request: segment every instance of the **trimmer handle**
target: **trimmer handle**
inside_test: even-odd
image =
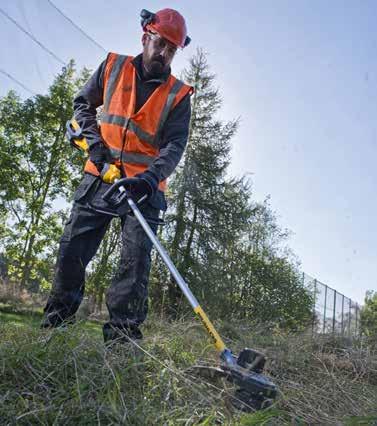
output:
[[[66,137],[69,141],[73,147],[81,151],[88,153],[89,147],[88,143],[85,137],[83,136],[81,127],[79,125],[75,119],[74,118],[66,122]]]
[[[88,156],[89,150],[89,145],[86,138],[82,135],[82,130],[77,121],[74,118],[66,122],[66,137],[70,142],[72,146],[80,151],[85,152]],[[121,172],[119,168],[114,164],[109,163],[105,163],[103,168],[100,174],[102,180],[106,183],[113,183],[117,179],[121,178]]]
[[[131,197],[129,192],[132,185],[137,183],[139,181],[138,178],[122,178],[113,183],[110,188],[106,191],[102,197],[102,199],[114,207],[120,206],[126,199]]]

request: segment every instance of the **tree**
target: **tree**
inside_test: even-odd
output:
[[[188,145],[184,158],[175,175],[170,187],[169,198],[171,209],[167,217],[167,230],[165,236],[169,244],[173,260],[181,272],[190,282],[194,290],[203,289],[200,278],[203,277],[203,267],[210,252],[220,245],[219,237],[224,239],[225,229],[232,228],[232,233],[237,234],[237,227],[243,227],[240,211],[248,209],[247,203],[241,204],[240,189],[246,186],[244,180],[227,179],[226,174],[230,159],[230,140],[236,131],[238,124],[238,119],[224,123],[216,119],[216,114],[221,105],[221,99],[217,89],[213,85],[215,76],[210,73],[204,52],[199,49],[184,74],[185,81],[194,87],[194,93],[192,97],[192,109]],[[181,304],[181,294],[172,278],[168,281],[168,304],[171,314],[176,316]],[[233,203],[239,203],[235,209]],[[225,222],[227,227],[221,229]]]
[[[46,96],[39,95],[23,101],[12,91],[0,99],[0,138],[1,148],[0,171],[0,192],[2,199],[1,211],[6,219],[0,229],[4,251],[9,261],[9,276],[23,287],[36,280],[47,282],[46,271],[51,269],[52,253],[56,247],[56,243],[61,231],[61,223],[64,216],[63,209],[55,208],[57,203],[70,197],[77,182],[78,174],[82,162],[73,153],[64,137],[66,121],[72,117],[72,103],[74,94],[88,76],[88,71],[84,70],[79,76],[75,77],[74,65],[72,61],[55,79]],[[50,264],[50,268],[46,268],[42,260]]]
[[[365,298],[365,303],[361,310],[361,315],[360,319],[361,321],[360,325],[362,334],[366,336],[372,342],[377,343],[377,292],[367,291]]]

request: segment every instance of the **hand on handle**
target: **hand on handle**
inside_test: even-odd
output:
[[[66,136],[73,147],[88,154],[90,159],[96,167],[103,181],[110,184],[115,182],[115,180],[120,179],[121,173],[119,169],[115,164],[111,164],[111,160],[109,157],[109,152],[103,143],[99,142],[90,147],[86,139],[82,134],[82,130],[76,120],[72,119],[66,123]]]

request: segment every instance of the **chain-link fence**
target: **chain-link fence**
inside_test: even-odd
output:
[[[360,320],[360,309],[359,305],[339,292],[304,273],[302,274],[303,285],[312,291],[314,300],[313,307],[313,319],[312,328],[314,333],[319,333],[326,334],[331,333],[349,337],[355,336],[359,336]]]

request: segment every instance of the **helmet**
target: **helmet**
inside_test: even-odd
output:
[[[175,10],[166,8],[168,9],[163,9],[155,13],[150,12],[144,9],[140,12],[141,20],[141,24],[144,31],[153,30],[159,34],[162,37],[166,39],[178,47],[184,48],[190,43],[191,39],[187,35],[187,30],[184,18],[180,13]]]

